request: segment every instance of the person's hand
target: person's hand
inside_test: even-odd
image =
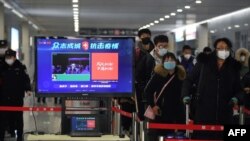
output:
[[[191,100],[192,99],[188,96],[185,96],[183,99],[183,103],[186,104],[190,104]]]
[[[232,97],[234,98],[230,98],[232,99],[230,100],[229,105],[234,106],[236,106],[238,103],[238,99],[236,97]]]
[[[159,115],[160,114],[159,111],[160,108],[158,106],[154,106],[152,109],[155,115]]]
[[[244,88],[244,91],[247,93],[245,94],[250,94],[250,88],[249,87],[245,87],[247,88]]]

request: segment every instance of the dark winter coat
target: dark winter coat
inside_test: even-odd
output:
[[[170,75],[168,71],[161,65],[157,65],[154,69],[154,74],[151,78],[145,89],[145,93],[146,93],[149,104],[153,107],[156,105],[160,107],[161,112],[161,116],[156,119],[156,122],[175,123],[184,123],[185,119],[184,106],[181,101],[181,91],[182,83],[186,76],[186,74],[184,68],[180,65],[176,67],[175,72],[174,74]],[[171,82],[169,84],[164,90],[161,96],[156,104],[154,102],[154,93],[159,94],[162,88],[168,81],[173,75],[175,75]]]
[[[180,63],[185,69],[187,73],[190,73],[192,70],[196,62],[196,60],[194,56],[191,56],[188,60],[186,59],[185,58],[182,54],[178,59]]]
[[[143,50],[142,46],[138,46],[140,47],[137,47],[135,53],[136,51],[135,66],[135,80],[139,83],[147,83],[150,78],[154,68],[155,64],[154,58],[144,49]]]
[[[243,89],[247,87],[250,87],[250,72],[249,72],[247,73],[246,73],[241,81],[242,90]],[[250,94],[244,94],[244,104],[247,109],[250,109]]]
[[[1,69],[0,70],[0,74],[1,82],[0,89],[1,99],[5,99],[5,98],[9,99],[13,99],[22,100],[24,96],[25,91],[27,91],[31,90],[30,80],[29,77],[26,72],[26,67],[18,60],[16,60],[12,66],[10,66],[4,62],[4,63]]]
[[[204,72],[201,74],[201,83],[197,85],[200,87],[199,95],[194,120],[196,123],[215,124],[231,124],[233,115],[232,110],[232,106],[229,104],[232,97],[237,97],[239,100],[242,93],[240,83],[240,64],[236,60],[231,57],[227,58],[224,63],[220,70],[218,70],[217,63],[217,57],[215,51],[211,54],[201,58],[204,60],[198,60],[198,62],[193,69],[193,71],[188,75],[183,84],[182,91],[182,96],[190,96],[190,91],[194,83],[198,83],[202,67]]]

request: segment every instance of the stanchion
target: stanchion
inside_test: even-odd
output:
[[[244,106],[240,106],[239,111],[239,123],[240,125],[244,125],[244,121],[245,123],[244,118],[244,113],[243,109],[244,111]]]
[[[137,120],[136,122],[137,116],[135,112],[133,112],[132,115],[132,141],[138,141],[138,137],[137,132],[138,134]]]
[[[189,111],[190,109],[189,104],[187,104],[185,105],[186,111],[186,125],[190,124],[189,123]],[[190,136],[190,131],[188,130],[186,130],[186,137],[189,138]]]
[[[140,141],[145,141],[145,137],[144,126],[145,126],[144,123],[145,125],[144,121],[140,121]]]
[[[158,141],[164,141],[164,137],[163,136],[159,136]]]
[[[113,117],[114,122],[114,126],[112,132],[113,130],[113,135],[120,135],[121,133],[121,117],[120,113],[116,112],[114,112],[114,119]],[[118,101],[116,98],[114,101],[114,107],[117,107],[115,108],[120,109],[120,104],[119,106]]]

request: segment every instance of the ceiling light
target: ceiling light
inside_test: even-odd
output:
[[[176,15],[176,13],[172,13],[169,15],[174,16]]]
[[[79,11],[79,9],[77,8],[73,8],[73,11]]]
[[[78,7],[78,4],[74,4],[72,5],[74,8]]]
[[[190,9],[192,7],[188,5],[187,6],[186,4],[185,9]]]
[[[155,23],[150,23],[151,26],[155,25],[153,24]]]
[[[155,20],[154,23],[158,24],[160,22],[157,20]]]
[[[79,20],[79,17],[75,17],[72,19],[76,20]]]
[[[230,25],[228,28],[229,30],[233,28],[231,27]]]
[[[244,26],[248,26],[250,24],[246,23],[245,22]]]
[[[183,10],[181,9],[177,9],[177,12],[183,12]]]
[[[24,18],[24,16],[19,12],[14,9],[11,11],[16,15],[21,18]]]
[[[149,24],[145,26],[148,28],[151,26]]]
[[[211,30],[210,33],[212,33],[212,34],[216,32],[213,30]]]
[[[72,3],[78,3],[78,0],[72,0]]]
[[[239,25],[234,25],[235,28],[239,28],[241,26]]]
[[[79,14],[79,11],[73,11],[74,14]]]
[[[195,3],[197,4],[201,4],[203,2],[200,0],[196,0]]]
[[[75,29],[75,32],[79,32],[79,29]]]
[[[169,15],[165,15],[165,19],[166,17],[167,19],[171,17]]]
[[[163,21],[164,21],[164,18],[161,18],[158,20]]]

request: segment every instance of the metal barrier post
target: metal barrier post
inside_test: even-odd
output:
[[[159,136],[158,141],[164,141],[164,137],[163,136]]]
[[[187,104],[185,105],[186,111],[186,125],[190,124],[189,123],[189,111],[190,109],[189,104]],[[188,137],[189,139],[190,135],[190,131],[188,130],[186,130],[186,137]]]
[[[145,141],[145,135],[144,128],[145,124],[144,126],[144,121],[140,121],[140,141]]]
[[[136,119],[137,117],[135,112],[133,112],[132,115],[132,140],[134,141],[138,141],[138,134],[137,136],[138,130],[137,123]]]
[[[240,106],[239,111],[239,125],[244,125],[244,121],[245,123],[244,118],[244,110],[243,112],[244,106]]]
[[[114,119],[113,117],[114,123],[113,129],[112,132],[113,130],[113,135],[120,135],[121,133],[121,117],[120,113],[118,113],[114,112]],[[114,107],[115,107],[119,109],[120,109],[120,104],[119,106],[118,101],[116,98],[114,101]]]

